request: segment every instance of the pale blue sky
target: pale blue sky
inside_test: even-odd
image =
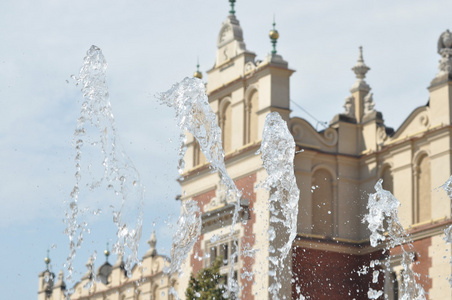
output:
[[[174,199],[178,192],[176,163],[177,134],[171,109],[157,104],[153,95],[169,88],[173,83],[193,74],[198,56],[203,73],[213,66],[218,31],[229,10],[227,0],[107,1],[69,0],[6,0],[0,2],[0,103],[0,235],[2,242],[0,249],[4,270],[0,278],[3,299],[35,299],[38,285],[37,276],[45,267],[43,260],[49,247],[54,272],[62,268],[68,253],[67,237],[63,235],[64,199],[68,199],[74,180],[74,154],[71,141],[76,122],[81,94],[76,87],[66,81],[79,70],[86,51],[93,43],[101,48],[109,64],[107,72],[111,101],[118,131],[125,149],[139,171],[146,188],[142,254],[148,249],[145,242],[154,228],[157,232],[159,251],[168,253],[171,231],[167,226],[177,219],[178,204]],[[320,120],[327,121],[343,110],[342,105],[355,79],[350,69],[356,62],[359,46],[363,45],[365,63],[371,67],[367,80],[372,89],[377,110],[382,111],[387,124],[397,128],[410,111],[428,102],[427,86],[436,74],[439,57],[436,52],[437,39],[444,30],[452,27],[450,1],[363,1],[237,0],[236,14],[241,23],[247,48],[263,59],[272,48],[268,36],[274,13],[279,34],[278,51],[295,71],[291,81],[291,98]],[[84,265],[93,249],[102,252],[106,242],[114,239],[115,229],[108,215],[92,220],[92,230],[77,258],[78,279],[85,271]],[[312,120],[296,107],[292,107],[294,115]],[[99,263],[104,261],[100,254]]]

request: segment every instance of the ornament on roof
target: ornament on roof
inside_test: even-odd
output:
[[[345,102],[343,106],[345,111],[344,114],[345,115],[352,118],[355,118],[354,96],[350,96],[345,99]]]
[[[375,107],[375,103],[373,99],[373,93],[369,93],[365,96],[364,101],[364,115],[366,115],[376,110],[373,108]]]
[[[441,34],[438,41],[438,52],[441,56],[439,67],[439,72],[437,75],[437,77],[441,76],[445,74],[451,74],[452,72],[452,33],[448,30],[447,30]]]
[[[273,29],[270,30],[269,35],[272,45],[272,52],[271,52],[273,55],[277,53],[276,47],[277,41],[279,37],[279,34],[275,27],[276,23],[275,22],[275,18],[274,16],[273,23]]]
[[[351,89],[351,93],[359,90],[364,91],[369,91],[370,89],[369,85],[364,81],[366,74],[370,69],[364,62],[363,55],[363,48],[361,45],[359,48],[359,56],[356,64],[352,69],[356,76],[357,80],[354,84]]]

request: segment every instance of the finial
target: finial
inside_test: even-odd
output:
[[[361,80],[364,79],[366,74],[370,69],[369,67],[365,65],[363,57],[363,48],[361,45],[359,48],[359,56],[357,62],[357,63],[352,69],[354,72],[356,76],[356,78]]]
[[[275,27],[276,23],[275,22],[275,16],[273,16],[273,28],[269,33],[269,37],[270,37],[273,48],[272,52],[270,53],[275,54],[277,53],[276,47],[277,39],[279,38],[279,34]]]
[[[235,15],[234,5],[236,1],[237,0],[229,0],[231,8],[229,12],[231,16],[232,15]]]
[[[359,55],[358,62],[364,62],[363,57],[363,48],[361,45],[359,48]]]
[[[44,262],[45,262],[47,271],[49,270],[49,265],[51,261],[51,259],[49,257],[49,252],[50,252],[48,248],[47,252],[47,256],[45,257]]]
[[[156,237],[155,230],[154,230],[151,235],[150,240],[149,238],[148,243],[150,247],[150,248],[155,249],[157,241]]]
[[[197,70],[194,72],[193,77],[197,78],[202,79],[203,75],[202,74],[199,70],[199,57],[197,60]]]
[[[149,244],[150,248],[147,252],[146,255],[155,256],[157,254],[156,245],[157,241],[156,237],[155,230],[154,230],[151,235],[150,238],[147,243]]]
[[[439,72],[436,77],[441,77],[445,74],[452,74],[452,33],[448,30],[447,30],[441,34],[438,41],[438,52],[441,56],[440,64],[438,68],[439,68]]]
[[[106,256],[106,262],[108,262],[108,258],[110,254],[109,248],[109,244],[107,241],[106,248],[104,251],[104,255]]]

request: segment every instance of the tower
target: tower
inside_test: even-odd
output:
[[[269,32],[274,48],[263,60],[256,60],[256,55],[246,48],[243,31],[235,14],[234,1],[230,1],[231,7],[229,14],[221,26],[217,39],[217,49],[214,67],[207,71],[206,90],[211,107],[216,114],[221,128],[227,171],[243,195],[240,201],[241,210],[239,220],[232,230],[231,235],[232,213],[235,205],[227,196],[225,189],[219,182],[219,176],[211,173],[198,145],[191,135],[187,137],[187,150],[185,158],[185,169],[180,182],[182,189],[181,201],[196,200],[202,212],[202,233],[184,266],[184,272],[187,276],[180,279],[178,295],[183,295],[188,283],[188,276],[213,262],[215,257],[222,256],[226,263],[220,270],[225,277],[231,276],[230,269],[233,268],[233,274],[239,285],[238,296],[242,299],[269,299],[268,288],[274,279],[269,275],[270,263],[267,258],[269,249],[278,246],[268,243],[268,230],[270,222],[270,214],[268,208],[269,191],[255,187],[267,177],[260,158],[255,152],[259,149],[266,115],[277,110],[286,121],[289,119],[290,107],[289,80],[293,70],[289,69],[288,64],[276,51],[276,41],[279,35],[275,27]],[[280,290],[281,299],[291,299],[290,268],[288,268]],[[290,258],[286,263],[290,267]]]

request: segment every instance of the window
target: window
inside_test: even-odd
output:
[[[259,101],[258,94],[257,90],[254,90],[247,100],[245,109],[246,125],[247,123],[246,133],[245,144],[255,142],[258,138],[258,113],[257,115]]]
[[[418,161],[417,167],[415,171],[416,177],[416,187],[417,185],[415,208],[415,223],[427,221],[431,219],[431,183],[430,160],[427,155],[423,155]]]
[[[333,179],[331,173],[324,169],[319,169],[313,174],[312,181],[312,233],[315,234],[325,236],[333,236],[333,195]]]
[[[384,189],[392,193],[392,194],[394,193],[393,184],[393,178],[391,170],[389,166],[385,166],[382,173],[381,177],[383,180],[382,186],[383,188]]]
[[[220,123],[220,127],[222,130],[222,139],[223,147],[225,152],[228,152],[232,150],[232,119],[231,121],[232,116],[232,112],[231,103],[229,98],[228,98],[221,100],[220,107],[220,117],[219,119]]]
[[[209,259],[209,265],[212,265],[215,260],[218,256],[221,256],[223,260],[223,266],[228,266],[230,262],[230,258],[234,258],[234,263],[237,263],[238,261],[237,245],[238,243],[237,239],[236,239],[228,241],[224,241],[220,243],[214,244],[210,244],[209,247],[210,258]]]
[[[239,268],[240,270],[239,261],[239,246],[238,237],[231,238],[229,235],[225,235],[216,242],[207,244],[207,249],[209,249],[210,256],[207,262],[206,262],[209,266],[212,265],[216,258],[220,256],[222,257],[223,261],[222,267],[220,269],[220,273],[222,277],[224,285],[227,287],[231,269],[231,262],[233,262],[233,276],[236,283],[239,284],[238,280],[239,276]],[[228,299],[237,299],[237,295],[230,295]]]

